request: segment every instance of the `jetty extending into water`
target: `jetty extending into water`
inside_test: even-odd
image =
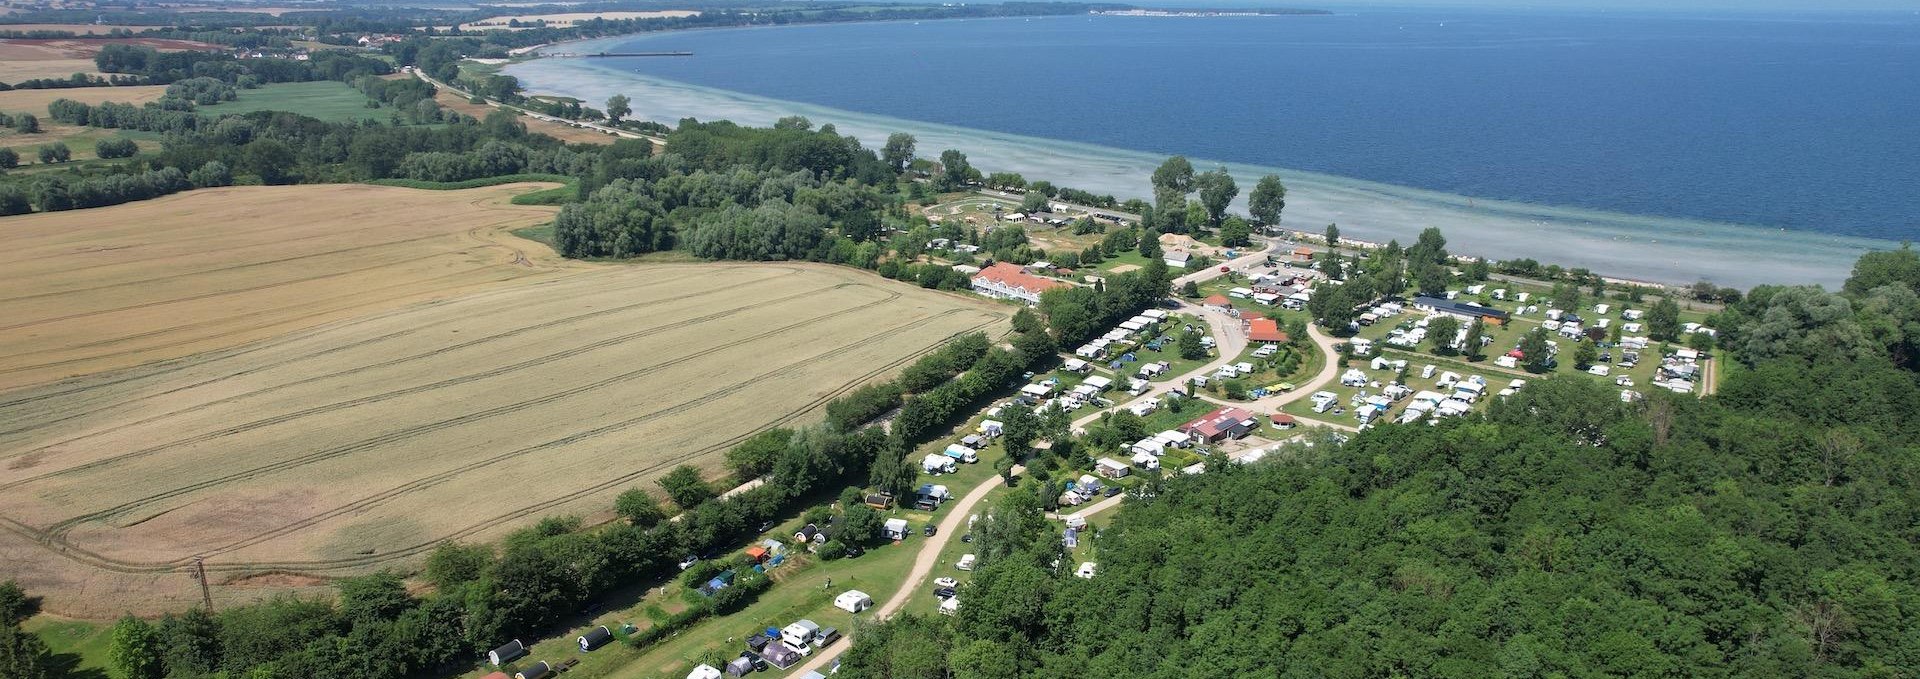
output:
[[[654,51],[652,52],[609,52],[587,53],[552,53],[544,56],[555,58],[596,58],[619,57],[683,57],[694,56],[692,51]]]

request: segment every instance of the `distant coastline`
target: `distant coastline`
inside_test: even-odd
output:
[[[1311,233],[1335,222],[1349,238],[1376,242],[1409,241],[1425,226],[1441,227],[1457,254],[1495,259],[1528,258],[1570,267],[1584,267],[1613,278],[1682,285],[1701,280],[1743,287],[1761,283],[1817,283],[1833,287],[1845,279],[1855,258],[1865,251],[1899,247],[1889,240],[1484,198],[1319,173],[1228,162],[1244,196],[1261,174],[1278,173],[1291,188],[1284,226]],[[831,124],[872,148],[896,130],[915,134],[924,156],[948,148],[961,149],[982,169],[1016,171],[1030,178],[1125,198],[1150,195],[1147,178],[1166,154],[917,121],[700,86],[633,71],[633,65],[542,60],[509,66],[505,73],[519,77],[528,91],[597,101],[617,93],[631,95],[636,114],[665,122],[690,117],[765,126],[786,115],[806,115],[816,124]],[[665,33],[593,40],[597,45],[568,45],[567,51],[628,50]],[[1197,166],[1220,164],[1189,151]]]
[[[1092,14],[1104,16],[1161,17],[1233,17],[1333,15],[1329,10],[1287,8],[1257,9],[1209,9],[1187,8],[1171,9],[1134,8],[1118,10],[1095,10]]]

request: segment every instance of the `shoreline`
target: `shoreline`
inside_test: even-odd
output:
[[[1685,286],[1701,279],[1743,288],[1762,283],[1818,283],[1833,289],[1849,275],[1853,261],[1866,251],[1899,247],[1896,241],[1475,197],[1291,169],[1225,163],[1190,157],[1196,166],[1227,165],[1242,190],[1235,207],[1244,210],[1245,196],[1262,173],[1277,173],[1290,188],[1282,228],[1314,234],[1327,223],[1338,223],[1348,239],[1382,243],[1395,238],[1406,244],[1427,226],[1441,227],[1456,254],[1493,260],[1525,258],[1604,273],[1610,279]],[[925,157],[945,148],[961,149],[983,171],[1017,171],[1030,178],[1123,198],[1148,196],[1150,174],[1165,154],[902,119],[677,82],[620,67],[569,60],[534,59],[509,65],[503,72],[520,78],[528,93],[570,96],[591,101],[619,92],[633,97],[636,116],[665,121],[689,117],[765,126],[786,115],[804,115],[817,124],[829,123],[873,149],[892,131],[914,133]],[[554,43],[551,47],[586,43],[627,44],[686,31],[661,31]],[[690,30],[746,30],[777,25]]]

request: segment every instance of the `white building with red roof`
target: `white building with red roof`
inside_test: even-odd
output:
[[[1041,294],[1047,290],[1070,285],[1066,282],[1026,273],[1020,265],[1004,262],[997,262],[981,271],[972,278],[972,288],[975,293],[998,299],[1016,299],[1037,305]]]

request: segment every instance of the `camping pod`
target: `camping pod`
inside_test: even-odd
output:
[[[599,626],[586,632],[577,638],[577,642],[582,652],[592,651],[604,645],[613,639],[609,629],[604,626]]]

